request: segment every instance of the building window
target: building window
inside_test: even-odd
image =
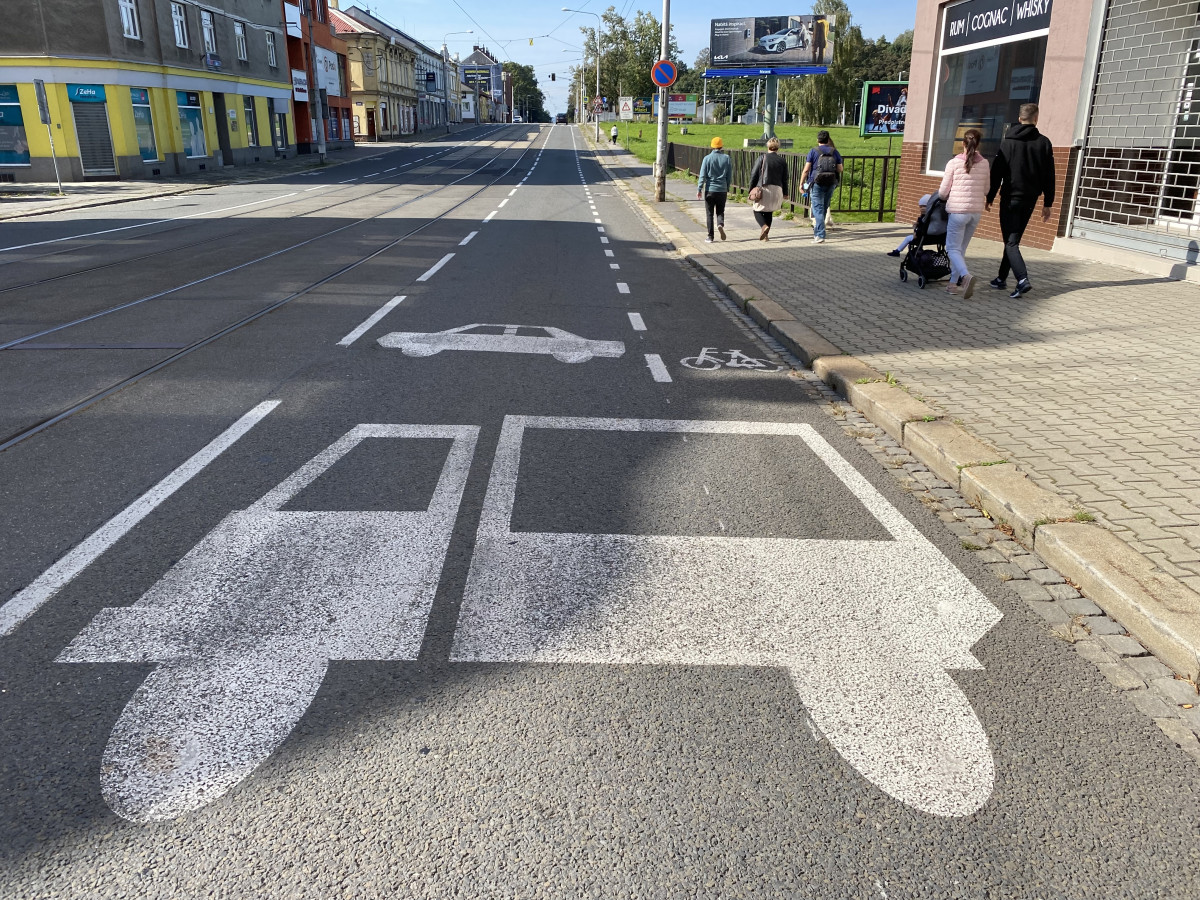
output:
[[[244,96],[244,113],[246,122],[247,144],[252,147],[258,146],[258,135],[257,122],[255,110],[255,102],[253,96]]]
[[[176,46],[185,49],[189,47],[188,32],[186,13],[183,3],[171,2],[171,12]]]
[[[265,36],[266,37],[267,57],[268,65],[273,68],[277,67],[276,44],[276,38],[274,32],[267,32]]]
[[[236,48],[238,59],[244,61],[248,59],[247,47],[245,31],[245,25],[239,22],[235,22],[234,27]]]
[[[1050,16],[1049,4],[1032,14],[996,15],[993,0],[968,0],[945,8],[937,74],[927,170],[933,173],[941,172],[949,160],[962,150],[961,138],[967,129],[976,128],[984,135],[980,153],[991,158],[997,151],[1007,125],[1017,120],[1020,105],[1039,101]],[[1017,4],[1017,9],[1023,12],[1029,5]]]
[[[148,89],[131,88],[131,97],[133,108],[133,113],[140,154],[143,161],[156,161],[160,158],[157,153],[152,114]]]
[[[118,0],[124,36],[128,38],[141,39],[139,18],[135,0]]]
[[[30,166],[30,153],[23,123],[22,111],[16,85],[0,85],[0,166]]]
[[[206,10],[201,10],[201,19],[204,49],[206,53],[214,55],[217,51],[213,13]]]
[[[176,95],[184,150],[187,158],[199,158],[207,156],[203,114],[199,92],[176,91]]]

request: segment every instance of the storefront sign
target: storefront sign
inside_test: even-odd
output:
[[[316,88],[325,90],[327,96],[342,97],[341,80],[339,76],[339,68],[338,55],[319,46],[313,46],[314,56],[314,62],[316,69]]]
[[[73,103],[89,102],[104,103],[106,98],[104,85],[67,84],[68,98]]]
[[[1052,0],[968,0],[946,8],[943,33],[943,49],[947,50],[985,43],[998,43],[1048,29],[1050,24]]]
[[[306,102],[309,98],[308,91],[308,80],[307,71],[292,69],[291,71],[294,99]]]
[[[1010,88],[1009,99],[1026,101],[1030,99],[1037,77],[1037,69],[1033,67],[1013,68],[1010,77]]]

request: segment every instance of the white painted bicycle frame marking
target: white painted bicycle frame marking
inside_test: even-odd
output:
[[[935,815],[958,816],[974,813],[991,795],[994,773],[989,741],[969,702],[945,670],[981,668],[969,650],[1002,615],[949,560],[807,424],[507,416],[497,448],[451,656],[455,661],[768,666],[786,668],[818,728],[852,767],[894,798]],[[893,537],[889,541],[700,537],[514,532],[510,529],[524,431],[531,428],[641,432],[795,436],[807,445]]]
[[[159,663],[127,705],[114,728],[103,758],[100,787],[107,802],[117,814],[134,821],[166,820],[214,801],[246,777],[286,739],[317,693],[329,660],[400,660],[417,658],[480,430],[474,426],[360,424],[247,509],[229,514],[131,607],[104,608],[60,656],[57,661]],[[283,511],[282,506],[366,438],[450,438],[453,442],[428,509],[421,511]]]

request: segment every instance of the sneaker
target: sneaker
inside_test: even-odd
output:
[[[723,225],[718,225],[717,228],[720,238],[722,241],[726,240],[726,233]]]
[[[894,249],[886,253],[890,257],[901,257],[901,251]]]
[[[813,240],[815,244],[820,244],[825,242],[825,238],[816,236],[814,236]]]
[[[963,299],[970,299],[973,293],[976,281],[975,275],[967,275],[962,286],[962,295]]]
[[[705,243],[710,243],[708,244],[714,243],[714,238],[710,236],[706,236],[704,240]]]
[[[1032,289],[1032,287],[1028,279],[1024,279],[1017,282],[1016,286],[1009,296],[1012,299],[1017,299]]]
[[[989,284],[993,289],[1002,290],[1007,290],[1007,281],[998,277],[991,280]]]

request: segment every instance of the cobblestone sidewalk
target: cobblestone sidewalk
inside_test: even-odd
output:
[[[715,261],[759,285],[792,314],[874,368],[891,374],[911,391],[989,442],[1038,482],[1077,501],[1171,575],[1200,592],[1200,290],[1197,286],[1036,250],[1026,252],[1034,290],[1019,301],[986,286],[999,259],[1000,244],[976,239],[967,258],[982,282],[969,302],[947,295],[940,284],[922,289],[898,279],[899,261],[884,256],[907,231],[902,225],[834,226],[825,244],[814,245],[807,222],[776,219],[769,244],[760,243],[749,205],[730,203],[727,214],[728,241],[704,245],[704,210],[690,181],[667,179],[671,202],[655,208]],[[652,195],[649,168],[623,153],[626,167],[618,173],[644,198]]]

